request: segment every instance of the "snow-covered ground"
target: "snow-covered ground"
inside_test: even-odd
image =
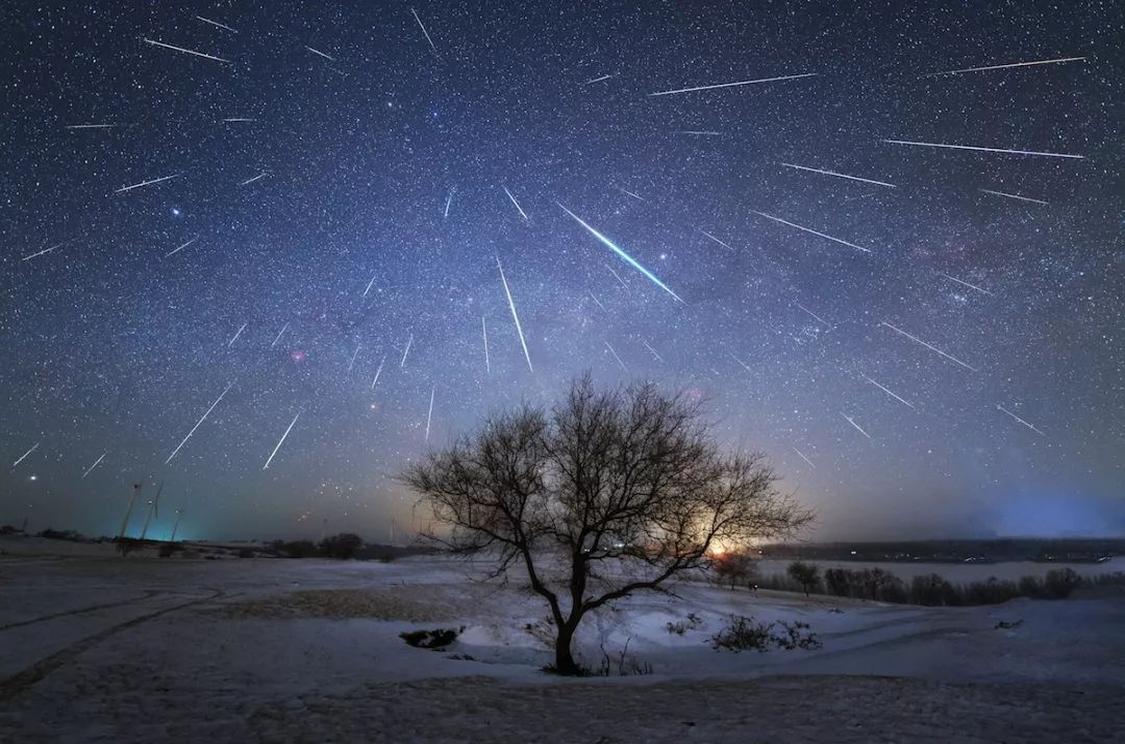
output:
[[[981,608],[922,608],[764,592],[730,591],[696,583],[674,584],[675,597],[639,594],[588,620],[578,646],[583,661],[596,667],[604,655],[628,668],[652,668],[646,676],[562,679],[539,672],[552,654],[526,627],[546,617],[546,606],[514,581],[504,587],[472,580],[478,573],[445,558],[411,558],[390,563],[255,559],[193,560],[114,556],[102,545],[51,557],[48,550],[9,550],[0,560],[0,731],[20,742],[91,741],[573,741],[578,742],[713,741],[1125,741],[1125,598],[1019,601]],[[824,644],[819,651],[730,652],[713,650],[708,641],[730,614],[808,623]],[[455,645],[439,651],[410,648],[397,636],[405,630],[465,626]],[[701,621],[681,636],[666,628],[692,613]],[[1020,622],[1012,629],[996,629],[999,621]]]

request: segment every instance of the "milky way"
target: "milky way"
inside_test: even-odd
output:
[[[4,8],[0,200],[0,455],[0,521],[113,534],[137,482],[169,506],[147,534],[165,536],[182,507],[178,536],[283,536],[346,529],[385,539],[391,518],[410,525],[413,499],[393,477],[412,458],[470,428],[488,411],[523,401],[547,403],[585,369],[606,386],[645,378],[703,401],[723,443],[767,452],[788,487],[821,513],[814,538],[1125,530],[1125,298],[1120,131],[1123,16],[1112,3],[918,4],[784,3],[278,3],[10,4]]]

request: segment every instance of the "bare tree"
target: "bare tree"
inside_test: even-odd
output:
[[[477,432],[407,468],[400,477],[432,506],[436,522],[445,526],[442,536],[430,535],[459,554],[493,553],[500,559],[493,576],[503,576],[514,563],[524,566],[532,588],[549,606],[556,633],[554,670],[561,674],[580,674],[571,649],[574,634],[587,613],[640,590],[659,590],[672,576],[707,567],[712,548],[744,549],[753,538],[788,534],[807,523],[813,516],[775,488],[777,478],[760,455],[726,454],[708,433],[697,406],[680,395],[664,395],[653,384],[638,384],[623,390],[597,391],[588,375],[573,382],[566,398],[550,411],[527,406],[492,417]]]

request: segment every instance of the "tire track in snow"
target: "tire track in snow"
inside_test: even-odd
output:
[[[222,590],[212,590],[213,594],[142,615],[110,627],[83,639],[37,662],[18,673],[0,682],[0,703],[6,702],[33,686],[50,674],[96,644],[116,634],[166,614],[217,599],[223,595]]]

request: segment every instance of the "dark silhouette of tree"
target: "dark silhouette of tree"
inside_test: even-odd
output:
[[[340,533],[323,539],[320,544],[320,550],[324,556],[342,560],[351,559],[363,544],[363,540],[358,535],[350,533]]]
[[[753,559],[747,553],[731,553],[727,552],[716,556],[712,560],[712,568],[718,582],[727,585],[732,590],[740,584],[749,586],[753,584],[757,576],[757,566]]]
[[[653,384],[638,384],[623,390],[598,391],[588,375],[573,382],[565,399],[548,411],[527,405],[492,417],[475,433],[407,468],[400,477],[429,503],[443,534],[429,536],[461,555],[491,553],[499,559],[493,577],[505,576],[512,565],[523,565],[533,591],[548,603],[555,634],[555,672],[581,674],[570,647],[585,614],[640,590],[658,590],[675,575],[708,567],[712,548],[746,549],[753,538],[790,534],[813,518],[810,513],[776,490],[776,477],[760,455],[724,452],[706,430],[698,406],[680,395],[663,394]]]
[[[821,580],[819,566],[799,561],[795,561],[788,566],[787,571],[788,575],[795,581],[800,584],[807,597],[811,591],[819,586]]]

